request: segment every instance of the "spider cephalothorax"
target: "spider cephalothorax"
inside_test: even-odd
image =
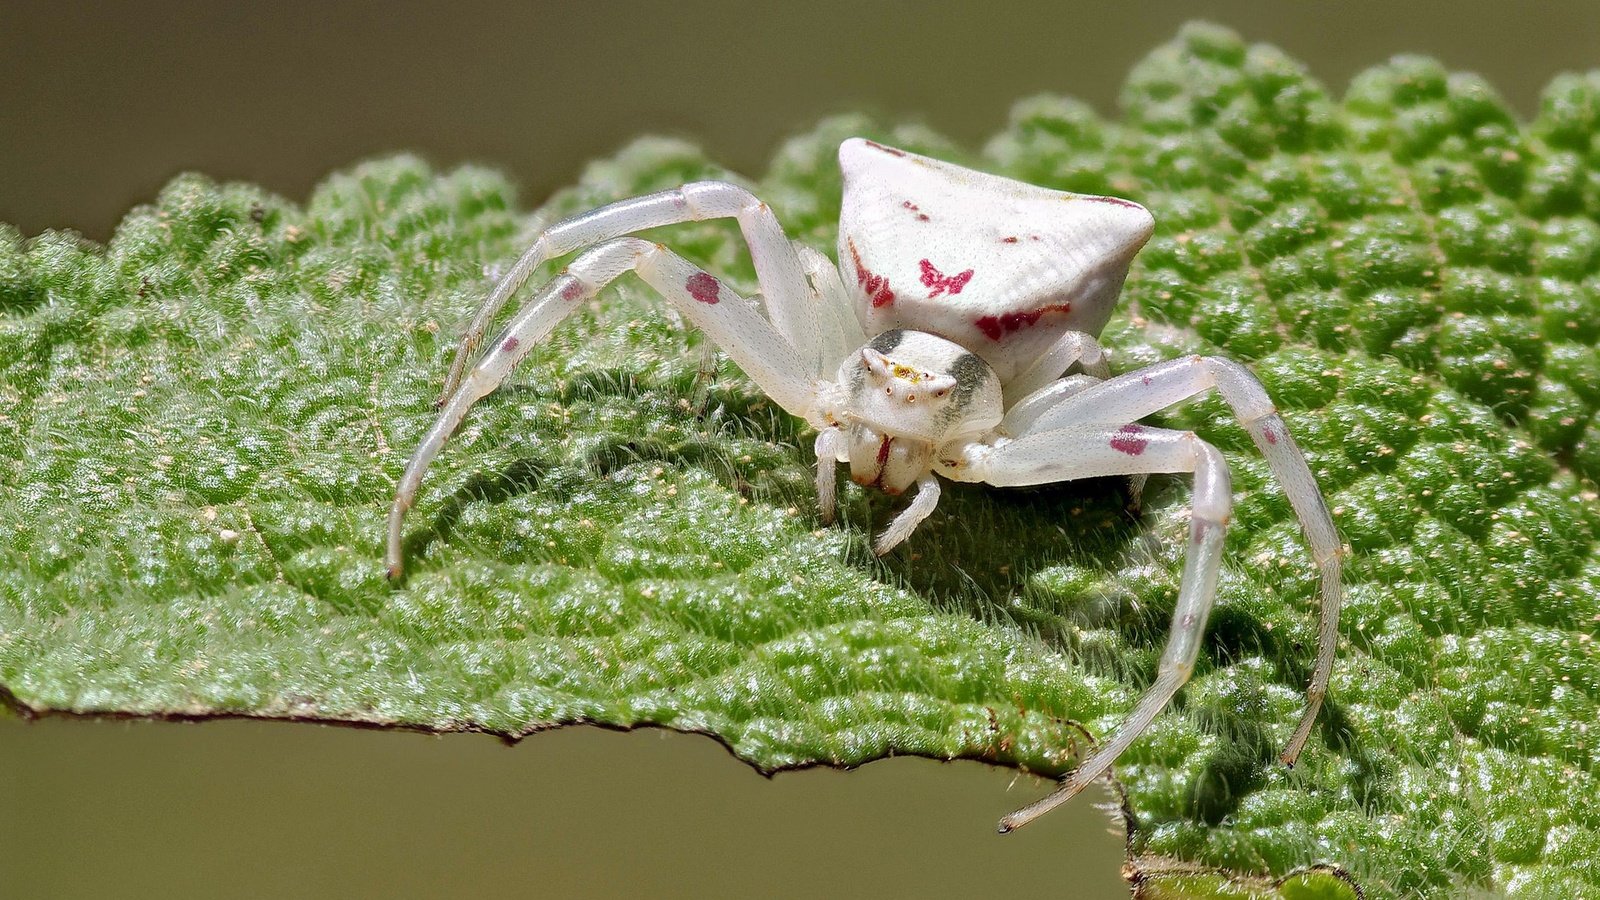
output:
[[[816,428],[818,510],[825,522],[834,518],[838,464],[848,463],[853,481],[892,494],[916,492],[873,545],[881,555],[905,540],[936,506],[942,478],[1007,486],[1040,484],[1097,476],[1192,472],[1195,483],[1188,552],[1169,639],[1156,678],[1120,727],[1047,798],[1002,820],[1001,831],[1013,829],[1071,797],[1105,771],[1168,703],[1192,672],[1220,572],[1222,540],[1232,506],[1230,477],[1221,453],[1194,434],[1140,425],[1137,420],[1201,392],[1216,389],[1263,454],[1290,501],[1320,568],[1322,599],[1318,649],[1305,711],[1281,758],[1292,765],[1308,739],[1332,671],[1341,593],[1339,540],[1315,480],[1263,387],[1247,369],[1221,357],[1183,357],[1112,377],[1096,338],[1108,319],[1133,257],[1152,235],[1153,220],[1145,208],[1128,200],[1052,191],[854,138],[839,148],[844,181],[837,266],[817,250],[789,241],[769,207],[735,184],[708,181],[612,204],[549,226],[495,287],[463,337],[441,396],[439,417],[407,465],[390,514],[387,561],[392,578],[402,571],[402,524],[428,466],[474,402],[493,391],[553,328],[612,280],[630,270],[657,290],[779,404]],[[749,246],[763,300],[754,303],[662,246],[625,235],[660,225],[724,217],[736,218]],[[467,365],[495,315],[541,262],[583,250],[521,309],[469,371]]]
[[[979,435],[998,425],[1003,415],[1000,382],[990,367],[980,358],[959,345],[929,333],[897,329],[880,334],[842,365],[837,381],[847,386],[848,457],[854,482],[899,495],[934,467],[934,453],[947,443]]]

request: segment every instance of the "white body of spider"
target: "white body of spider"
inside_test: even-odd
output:
[[[1102,774],[1168,703],[1192,672],[1216,588],[1232,497],[1229,473],[1221,453],[1192,434],[1136,424],[1142,418],[1203,391],[1217,390],[1263,453],[1299,519],[1321,574],[1321,627],[1306,709],[1281,758],[1292,765],[1309,737],[1329,681],[1337,635],[1341,545],[1316,482],[1263,387],[1247,369],[1227,359],[1192,355],[1112,377],[1096,337],[1108,320],[1133,257],[1152,235],[1154,221],[1144,207],[1126,200],[1054,191],[968,169],[861,139],[850,139],[838,151],[844,179],[837,266],[819,251],[790,241],[768,206],[736,184],[706,181],[605,206],[549,226],[494,288],[459,346],[436,421],[406,467],[391,511],[387,560],[391,577],[401,574],[402,524],[427,467],[473,404],[502,384],[521,360],[583,301],[629,270],[653,287],[729,356],[776,403],[815,426],[820,514],[828,522],[835,512],[836,465],[847,462],[855,482],[897,495],[915,486],[915,496],[873,544],[880,555],[906,539],[938,502],[940,478],[1013,487],[1109,475],[1191,472],[1195,486],[1187,555],[1169,639],[1156,678],[1121,725],[1050,796],[1000,821],[1007,832],[1071,797]],[[762,301],[749,300],[663,246],[626,235],[647,228],[713,218],[736,219],[750,248]],[[562,273],[537,291],[469,370],[468,363],[497,312],[542,261],[581,250]]]

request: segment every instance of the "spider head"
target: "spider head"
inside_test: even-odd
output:
[[[956,344],[924,332],[897,330],[883,333],[843,363],[838,381],[847,387],[849,398],[849,453],[853,481],[895,494],[901,493],[930,469],[934,451],[948,441],[990,429],[999,423],[1003,412],[999,379],[980,358]]]

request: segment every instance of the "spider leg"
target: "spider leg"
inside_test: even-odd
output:
[[[1148,479],[1148,474],[1140,474],[1129,477],[1127,485],[1128,492],[1126,510],[1131,516],[1137,517],[1142,516],[1143,493],[1147,485]]]
[[[1108,357],[1094,336],[1083,332],[1071,331],[1065,333],[1048,350],[1005,386],[1005,400],[1008,407],[1055,381],[1075,363],[1080,364],[1084,373],[1102,380],[1110,377]]]
[[[867,337],[856,317],[854,303],[839,274],[839,270],[833,260],[809,246],[796,242],[794,246],[813,289],[821,302],[818,307],[819,319],[818,326],[821,345],[821,378],[832,378],[838,365],[847,357],[867,342]]]
[[[564,319],[613,280],[630,270],[668,299],[678,311],[723,349],[757,385],[789,413],[806,418],[816,396],[816,379],[786,339],[755,305],[710,275],[660,245],[635,238],[620,238],[598,245],[579,256],[565,272],[540,289],[505,328],[451,396],[405,468],[390,513],[386,560],[391,579],[402,571],[402,532],[404,515],[413,504],[424,473],[473,404],[499,387],[522,359]]]
[[[1194,490],[1188,550],[1167,645],[1162,653],[1156,678],[1108,740],[1095,749],[1051,795],[1000,820],[1001,833],[1016,829],[1068,800],[1109,769],[1116,759],[1145,731],[1190,676],[1198,655],[1206,621],[1215,599],[1224,535],[1232,507],[1231,477],[1221,453],[1191,433],[1128,424],[1119,429],[1090,425],[1034,433],[976,456],[971,474],[986,482],[1007,486],[1037,484],[1108,475],[1134,475],[1161,472],[1194,472]]]
[[[1017,436],[1027,432],[1039,416],[1065,399],[1101,382],[1101,378],[1086,374],[1078,374],[1056,380],[1030,393],[1008,408],[998,430],[1006,436]]]
[[[824,524],[832,524],[836,516],[837,468],[848,449],[848,441],[844,430],[836,425],[820,429],[814,444],[817,461],[817,474],[816,485],[820,518]]]
[[[1315,478],[1262,385],[1248,369],[1232,361],[1215,357],[1189,356],[1129,372],[1066,398],[1036,418],[1029,433],[1047,430],[1069,424],[1132,422],[1209,389],[1216,389],[1259,448],[1284,491],[1305,534],[1320,571],[1320,617],[1317,654],[1307,694],[1307,708],[1280,758],[1286,765],[1293,765],[1307,742],[1325,696],[1335,656],[1339,613],[1342,602],[1341,566],[1342,546]]]
[[[459,388],[468,364],[497,313],[543,262],[591,245],[653,227],[719,218],[736,218],[749,248],[771,322],[816,374],[823,374],[819,339],[810,292],[796,251],[769,207],[745,189],[731,183],[712,181],[691,183],[675,189],[623,200],[558,222],[547,227],[499,281],[478,310],[460,342],[439,400],[441,404]]]
[[[1006,436],[1017,436],[1028,431],[1037,418],[1066,398],[1110,378],[1109,359],[1093,337],[1079,332],[1068,332],[1050,351],[1007,389],[1015,394],[1015,385],[1031,383],[1039,373],[1065,369],[1075,362],[1081,365],[1084,372],[1053,381],[1027,394],[1009,406],[998,430]],[[1136,517],[1142,512],[1142,496],[1148,475],[1138,474],[1129,477],[1126,487],[1128,495],[1127,511]]]
[[[895,517],[873,543],[873,553],[878,556],[883,556],[911,535],[919,524],[933,512],[941,495],[941,489],[937,478],[930,472],[921,476],[917,481],[917,492],[910,503]]]

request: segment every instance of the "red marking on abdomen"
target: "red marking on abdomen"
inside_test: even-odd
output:
[[[922,283],[932,289],[929,295],[929,299],[937,297],[941,294],[947,292],[951,295],[959,294],[973,276],[975,270],[969,269],[953,276],[944,276],[927,258],[920,261]]]
[[[1131,456],[1141,455],[1149,445],[1149,440],[1137,436],[1145,430],[1137,424],[1130,424],[1122,427],[1109,441],[1110,448]]]
[[[1002,243],[1014,244],[1018,242],[1019,238],[1015,236],[1008,236],[1001,239]]]
[[[870,299],[871,307],[878,308],[894,303],[895,297],[886,277],[871,273],[864,265],[853,240],[848,240],[847,245],[850,252],[859,284]]]
[[[898,157],[904,157],[907,155],[904,151],[894,148],[886,146],[870,140],[863,141],[867,146]]]
[[[908,200],[902,202],[902,207],[916,214],[917,220],[925,222],[930,221],[930,216],[920,212],[920,208],[913,202]]]
[[[696,272],[687,279],[685,286],[692,297],[699,302],[710,305],[714,305],[719,302],[719,295],[720,285],[716,278],[705,272]]]
[[[1008,313],[997,316],[992,315],[980,317],[973,322],[976,327],[992,340],[998,341],[1005,335],[1036,324],[1045,313],[1050,312],[1068,313],[1071,308],[1070,303],[1049,305],[1033,311]]]
[[[500,348],[502,351],[508,353],[513,352],[521,345],[517,337],[508,337],[502,344]]]

